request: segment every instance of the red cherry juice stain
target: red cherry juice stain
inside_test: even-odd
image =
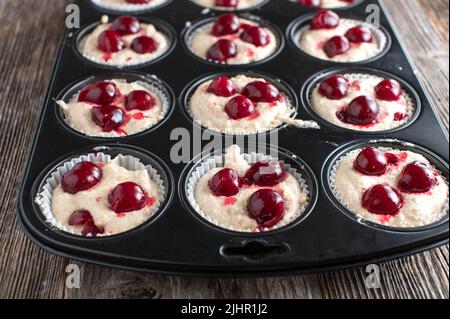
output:
[[[407,114],[403,113],[395,113],[394,117],[394,121],[402,121],[407,118]]]
[[[361,87],[359,82],[358,81],[354,81],[352,84],[352,88],[356,91],[361,91]]]
[[[233,206],[235,203],[236,205],[237,199],[233,197],[225,197],[223,200],[224,205],[229,206]]]
[[[143,120],[145,117],[145,115],[141,112],[139,112],[132,115],[133,120],[134,119],[139,120]]]
[[[117,218],[123,218],[127,215],[124,213],[118,213],[116,214]]]
[[[121,135],[127,136],[128,134],[124,129],[118,128],[120,129],[116,129],[115,132]]]
[[[145,206],[150,207],[151,207],[156,203],[157,199],[154,197],[148,197],[147,201],[147,205]]]
[[[269,107],[272,107],[270,108],[275,107],[278,105],[278,102],[271,102],[270,104],[269,102]]]
[[[381,216],[379,219],[380,223],[385,224],[389,222],[394,216],[388,215],[383,215],[385,216]]]
[[[98,204],[101,200],[101,197],[96,197],[96,199],[95,199]]]
[[[105,53],[107,54],[103,54],[102,59],[103,61],[107,62],[111,60],[112,58],[112,54],[110,53]]]
[[[260,115],[260,113],[261,112],[257,111],[255,113],[248,117],[249,120],[253,120],[257,119]]]
[[[248,48],[247,47],[246,52],[248,57],[253,58],[255,55],[255,53],[252,49]]]

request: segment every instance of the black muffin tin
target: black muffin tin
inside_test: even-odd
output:
[[[397,230],[357,221],[332,195],[328,184],[330,168],[334,160],[347,151],[376,141],[380,144],[415,150],[430,159],[448,180],[448,136],[437,116],[381,3],[375,0],[365,1],[350,8],[338,10],[338,14],[343,17],[365,20],[367,4],[381,5],[381,23],[393,40],[386,54],[367,63],[343,64],[320,61],[301,53],[289,37],[291,23],[300,17],[310,15],[315,11],[287,0],[272,0],[260,8],[251,10],[251,14],[271,22],[284,32],[286,45],[281,53],[263,63],[249,66],[228,66],[212,65],[193,57],[183,47],[182,41],[186,22],[217,15],[217,11],[206,12],[188,0],[176,0],[157,10],[144,12],[139,15],[142,19],[160,18],[176,30],[178,42],[174,51],[157,62],[126,69],[116,70],[89,62],[76,52],[76,41],[85,28],[100,20],[103,12],[86,1],[79,1],[82,18],[82,30],[69,30],[64,36],[44,104],[18,199],[18,217],[23,230],[38,245],[55,254],[94,263],[128,269],[166,273],[232,276],[279,275],[336,269],[377,262],[408,255],[446,243],[449,238],[448,216],[439,223],[418,229]],[[351,72],[361,67],[394,75],[409,84],[408,88],[419,102],[418,112],[411,123],[400,129],[382,133],[360,133],[334,127],[321,122],[322,130],[307,130],[289,126],[278,128],[280,153],[284,156],[298,157],[298,163],[304,163],[304,176],[312,190],[311,202],[307,212],[300,220],[282,229],[262,234],[244,234],[223,230],[200,219],[185,200],[186,177],[196,164],[173,164],[170,159],[171,148],[177,141],[171,140],[171,131],[177,127],[192,131],[193,124],[183,107],[183,101],[174,101],[173,108],[164,122],[149,131],[125,138],[109,139],[90,138],[74,132],[63,123],[54,100],[66,91],[68,85],[95,76],[139,72],[139,74],[155,75],[169,85],[179,99],[193,80],[212,73],[227,72],[261,72],[282,79],[293,88],[297,96],[299,118],[313,120],[318,118],[311,112],[304,95],[313,76],[344,69]],[[134,154],[160,168],[168,185],[167,202],[153,219],[130,232],[106,238],[83,238],[62,232],[47,224],[34,201],[36,194],[44,179],[55,167],[71,158],[96,150],[100,146],[107,146],[106,152]],[[269,138],[270,134],[263,134],[259,139]],[[222,139],[229,138],[216,133]]]

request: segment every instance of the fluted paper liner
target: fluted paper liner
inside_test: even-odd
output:
[[[74,167],[77,163],[88,161],[96,163],[109,163],[115,161],[118,165],[131,171],[146,170],[149,174],[150,178],[159,186],[159,192],[160,196],[155,203],[155,212],[150,219],[157,213],[166,196],[166,187],[159,173],[150,165],[144,165],[138,158],[128,155],[124,155],[120,154],[113,159],[111,155],[100,152],[98,153],[92,153],[75,158],[66,162],[54,170],[49,177],[45,180],[36,197],[35,202],[39,207],[48,224],[52,228],[79,235],[64,225],[64,224],[56,219],[52,212],[52,196],[55,189],[60,185],[63,175]]]
[[[135,12],[139,13],[143,11],[151,10],[152,9],[157,8],[169,1],[170,0],[161,1],[160,0],[158,4],[155,4],[151,2],[147,4],[142,4],[138,5],[134,4],[126,4],[128,3],[120,4],[108,4],[103,1],[99,0],[90,0],[92,3],[99,7],[109,10],[126,12],[130,13],[131,12]]]
[[[209,158],[203,160],[193,172],[191,172],[187,179],[186,192],[187,198],[189,202],[198,214],[203,218],[209,222],[224,229],[240,232],[244,232],[249,233],[249,231],[240,229],[236,229],[224,226],[207,214],[202,211],[195,198],[195,193],[196,187],[201,178],[209,171],[217,168],[224,167],[224,155],[212,156]],[[307,196],[307,201],[302,205],[300,210],[291,218],[282,220],[274,227],[269,230],[275,230],[290,224],[302,216],[310,202],[310,192],[307,183],[296,169],[280,160],[280,163],[283,164],[287,172],[294,176],[299,183],[301,192]],[[242,154],[243,158],[251,165],[263,160],[270,160],[275,158],[261,153],[253,153],[249,154]]]

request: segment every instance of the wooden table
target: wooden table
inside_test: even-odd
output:
[[[1,183],[0,204],[0,298],[94,298],[117,297],[150,298],[449,298],[449,245],[419,255],[386,263],[381,265],[382,289],[368,290],[364,286],[365,272],[363,268],[344,271],[282,278],[260,279],[208,279],[172,277],[121,271],[87,264],[79,263],[82,271],[81,289],[65,289],[66,266],[75,261],[50,255],[31,243],[19,229],[15,215],[15,197],[27,156],[27,149],[36,126],[36,120],[41,108],[59,43],[64,31],[65,6],[69,0],[0,0],[0,19],[2,26],[0,33],[0,155],[0,179]],[[394,19],[395,23],[403,37],[434,103],[439,110],[448,129],[449,77],[448,57],[449,5],[448,0],[385,0],[386,4]]]

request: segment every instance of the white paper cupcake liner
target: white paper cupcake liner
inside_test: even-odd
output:
[[[93,4],[99,7],[103,8],[107,10],[127,12],[134,12],[138,13],[144,11],[150,10],[156,8],[157,8],[171,0],[154,0],[151,2],[147,4],[142,4],[140,5],[124,3],[122,4],[114,4],[106,3],[105,0],[90,0]]]
[[[348,28],[351,28],[355,26],[362,26],[367,28],[372,31],[372,33],[376,39],[378,44],[378,48],[377,49],[372,56],[367,59],[354,61],[344,62],[342,63],[349,63],[362,62],[373,59],[378,56],[385,51],[388,45],[388,37],[382,29],[378,28],[372,24],[362,21],[346,19],[340,19],[340,25],[348,25]],[[294,36],[294,41],[297,47],[303,51],[307,54],[303,49],[300,44],[304,33],[310,29],[310,25],[306,25],[299,30]]]
[[[407,104],[407,109],[406,111],[407,117],[401,121],[396,121],[397,126],[386,130],[374,131],[375,132],[381,132],[394,129],[406,124],[412,119],[416,111],[416,104],[412,96],[408,92],[408,91],[403,88],[401,94],[405,100]],[[383,79],[382,77],[375,75],[360,73],[345,73],[344,71],[343,75],[348,79],[352,81],[362,80],[375,79]],[[313,94],[315,90],[321,83],[317,83],[313,90],[309,93],[308,100],[309,98],[309,103],[314,111],[317,113],[315,109],[315,105],[313,103]]]
[[[193,172],[192,171],[187,180],[186,191],[187,198],[190,204],[201,217],[211,223],[224,229],[239,232],[244,232],[248,233],[249,231],[237,228],[228,227],[223,225],[204,212],[200,207],[195,198],[195,191],[198,183],[205,174],[214,169],[223,167],[224,163],[224,156],[213,156],[202,161]],[[270,230],[275,230],[288,225],[300,218],[306,210],[311,200],[310,191],[306,181],[304,180],[302,176],[295,168],[290,165],[280,161],[284,166],[287,172],[295,177],[299,184],[301,192],[307,196],[307,200],[301,207],[299,211],[290,218],[286,218],[286,217]],[[242,154],[243,158],[251,165],[263,160],[270,160],[275,158],[261,153],[253,153],[249,154]]]
[[[78,235],[76,231],[56,219],[52,211],[52,196],[55,189],[60,185],[63,175],[72,169],[77,163],[88,161],[96,163],[108,163],[115,159],[118,160],[118,165],[126,169],[131,171],[146,170],[151,178],[158,186],[160,195],[154,206],[154,213],[151,218],[156,214],[166,197],[166,187],[159,173],[150,165],[144,165],[138,158],[128,155],[124,155],[120,154],[114,158],[110,155],[100,152],[98,153],[92,153],[75,158],[66,162],[54,170],[49,177],[45,180],[43,185],[36,196],[35,201],[45,218],[47,223],[51,229],[59,230]]]
[[[363,224],[368,221],[361,216],[351,207],[345,201],[342,197],[335,183],[336,179],[336,175],[337,171],[341,165],[342,161],[347,158],[352,157],[356,158],[358,154],[363,150],[360,147],[359,149],[349,152],[337,159],[334,163],[331,169],[329,179],[329,185],[332,192],[336,199],[350,212],[355,215],[356,218],[359,223]],[[449,205],[450,201],[449,196],[442,212],[440,216],[435,222],[437,222],[449,214]],[[398,152],[402,150],[394,148],[388,147],[378,147],[376,148],[384,152]],[[445,182],[449,185],[448,180],[444,179],[443,173],[436,169],[440,174]],[[401,227],[392,227],[397,228],[401,229]],[[422,225],[418,227],[423,227]]]
[[[155,82],[153,83],[142,80],[133,81],[129,81],[122,79],[118,79],[106,80],[106,82],[110,82],[114,81],[120,83],[135,83],[141,86],[148,91],[153,94],[159,97],[162,105],[162,109],[161,113],[157,122],[152,125],[148,127],[144,127],[141,131],[131,134],[127,135],[127,137],[142,133],[148,130],[157,125],[166,118],[170,111],[171,107],[171,99],[169,93],[162,85],[157,82],[158,79],[155,75]],[[65,123],[78,132],[90,136],[90,135],[76,128],[67,120],[63,109],[61,110],[64,115],[64,119]],[[81,90],[80,90],[70,98],[67,102],[70,103],[77,101],[77,99]],[[93,137],[111,138],[115,138],[118,136],[113,136],[107,133],[105,133],[100,136],[95,136]]]

